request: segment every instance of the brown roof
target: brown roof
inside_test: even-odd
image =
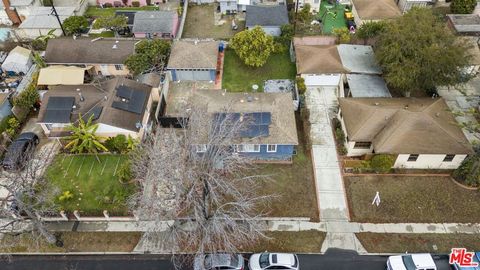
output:
[[[352,0],[353,5],[358,15],[361,20],[380,20],[389,19],[401,16],[401,12],[394,0]]]
[[[341,61],[336,45],[328,45],[306,46],[303,45],[295,47],[295,51],[297,71],[298,74],[320,74],[343,73],[347,72],[344,68]]]
[[[196,41],[178,40],[173,43],[171,51],[170,58],[168,64],[168,68],[174,69],[191,68],[197,68],[216,69],[217,65],[217,59],[219,46],[219,42],[215,41]]]
[[[336,37],[332,36],[307,36],[303,37],[295,37],[293,38],[293,42],[294,46],[309,45],[309,46],[316,45],[335,45],[336,43]]]
[[[445,102],[442,98],[434,99],[428,98],[340,98],[339,102],[349,141],[359,141],[372,142],[375,153],[410,154],[468,154],[473,152],[472,148]]]
[[[246,93],[227,93],[217,90],[190,90],[169,88],[166,115],[174,117],[182,117],[185,107],[189,104],[206,105],[209,113],[228,111],[234,113],[267,112],[271,112],[271,123],[269,127],[269,136],[245,139],[250,143],[267,144],[277,144],[298,145],[298,140],[294,112],[293,102],[291,93],[252,93],[248,94],[254,101],[248,102]]]
[[[99,85],[87,84],[89,85],[62,85],[53,87],[43,95],[42,104],[39,113],[38,122],[43,123],[50,96],[51,97],[74,97],[76,108],[72,110],[69,121],[73,123],[79,120],[79,115],[85,116],[96,108],[102,107],[100,117],[94,122],[129,130],[138,131],[136,126],[137,122],[142,122],[146,107],[151,91],[151,87],[131,80],[120,77],[115,78],[104,82]],[[125,86],[136,91],[142,91],[148,96],[143,106],[142,113],[138,114],[133,112],[119,109],[112,107],[112,103],[121,99],[116,96],[118,86]],[[85,101],[80,101],[80,92]]]
[[[87,38],[78,38],[75,40],[71,38],[57,38],[49,40],[45,54],[45,62],[49,64],[122,64],[128,56],[134,53],[135,45],[137,41],[130,39],[102,39],[98,40]]]

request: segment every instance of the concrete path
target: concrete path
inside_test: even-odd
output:
[[[320,215],[320,220],[326,222],[327,225],[332,222],[349,226],[349,216],[346,201],[346,197],[338,158],[330,119],[334,117],[336,108],[338,107],[337,97],[333,88],[325,87],[311,87],[306,92],[305,102],[310,114],[309,119],[311,125],[310,136],[312,143],[312,160],[314,168],[317,193]],[[327,230],[327,235],[322,247],[322,253],[331,248],[351,249],[361,253],[366,252],[356,237],[354,233],[348,232],[335,232]]]

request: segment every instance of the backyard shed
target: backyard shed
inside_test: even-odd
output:
[[[137,38],[175,38],[177,33],[179,21],[177,11],[140,11],[135,13],[133,27],[132,31]]]
[[[20,73],[26,74],[30,68],[33,64],[33,60],[32,56],[31,51],[23,47],[17,46],[10,52],[5,60],[2,64],[2,69],[3,71],[17,74]]]
[[[48,67],[41,69],[39,74],[38,81],[37,85],[79,85],[84,83],[84,79],[86,68],[77,67],[73,66],[66,66],[56,65]]]
[[[167,69],[171,71],[173,81],[214,81],[216,76],[216,72],[219,49],[219,42],[215,41],[180,40],[177,40],[172,46],[171,53]]]

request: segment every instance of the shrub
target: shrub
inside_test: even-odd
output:
[[[470,186],[476,187],[480,186],[480,155],[474,155],[466,158],[458,168],[454,171],[453,176],[456,180]]]
[[[336,128],[335,133],[336,138],[338,143],[343,145],[345,142],[345,135],[342,129],[340,128]]]
[[[46,50],[47,42],[41,39],[34,39],[31,44],[33,49],[37,51],[42,51]]]
[[[283,53],[288,50],[287,46],[282,43],[278,42],[275,42],[274,45],[273,53]]]
[[[135,7],[140,7],[140,2],[138,1],[132,1],[132,6]]]
[[[338,43],[342,44],[343,43],[349,43],[350,41],[350,34],[349,30],[345,27],[341,27],[343,28],[337,28],[333,29],[333,33],[337,38]]]
[[[43,0],[42,3],[43,1],[43,6],[52,6],[52,2],[54,1],[50,0]]]
[[[378,155],[374,155],[370,161],[370,167],[374,172],[379,173],[385,173],[389,172],[394,164],[395,161],[394,156],[390,155],[382,154],[376,154]]]
[[[5,131],[9,128],[9,120],[15,116],[11,115],[9,116],[4,118],[0,123],[0,133],[3,133]]]
[[[58,199],[60,202],[65,201],[67,201],[73,199],[74,197],[73,193],[72,193],[69,191],[65,191],[61,194],[63,195],[60,195]]]
[[[131,170],[131,164],[129,160],[121,165],[117,172],[117,174],[121,183],[127,183],[133,178],[133,174]]]
[[[19,107],[23,109],[29,110],[39,101],[40,97],[38,92],[36,88],[36,80],[32,80],[32,81],[29,86],[17,96],[14,98],[13,103],[14,105]]]
[[[118,135],[117,136],[108,138],[105,142],[105,145],[110,152],[124,153],[127,152],[128,148],[128,144],[126,136],[122,134]]]
[[[297,77],[296,80],[297,88],[299,92],[300,95],[303,95],[306,91],[306,87],[304,78],[300,77]]]
[[[114,6],[110,3],[104,3],[103,6],[105,8],[111,8]]]
[[[476,4],[477,6],[477,1],[475,0],[452,0],[450,7],[452,13],[457,14],[470,14],[474,11]]]

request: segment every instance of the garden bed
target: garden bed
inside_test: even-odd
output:
[[[72,198],[61,200],[60,196],[55,200],[61,209],[71,213],[77,209],[82,216],[103,216],[103,210],[107,210],[111,216],[123,216],[128,214],[127,201],[128,197],[133,194],[136,188],[134,184],[125,183],[121,183],[117,173],[122,164],[128,159],[123,155],[113,155],[109,154],[96,156],[94,155],[67,155],[63,154],[58,156],[47,170],[46,175],[53,185],[58,187],[61,193],[68,191],[74,196]]]
[[[480,208],[476,207],[480,202],[480,195],[478,191],[467,190],[453,183],[449,176],[391,176],[378,174],[370,176],[345,176],[344,179],[352,220],[357,222],[386,223],[450,223],[480,223]],[[381,202],[379,207],[372,205],[372,200],[378,190],[380,194]]]

